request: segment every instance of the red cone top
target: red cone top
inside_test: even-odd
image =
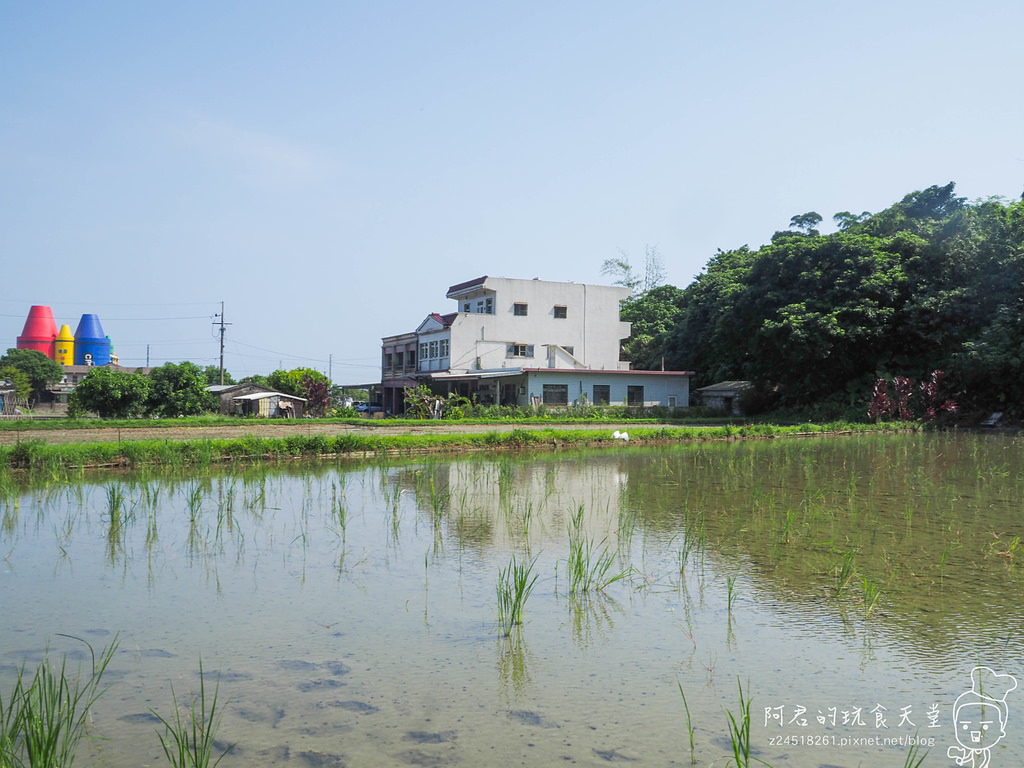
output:
[[[32,305],[22,335],[17,338],[17,349],[30,349],[40,351],[50,359],[54,359],[54,344],[57,334],[57,327],[50,306]]]

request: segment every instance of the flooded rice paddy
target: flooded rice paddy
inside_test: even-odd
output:
[[[88,665],[88,648],[120,641],[98,703],[76,765],[124,768],[164,764],[155,713],[173,717],[172,690],[183,705],[199,690],[200,661],[224,708],[217,743],[237,745],[221,766],[372,766],[727,765],[748,704],[750,755],[772,766],[904,766],[916,740],[927,765],[956,765],[947,750],[994,767],[1018,765],[1024,752],[1024,689],[997,691],[1005,677],[972,684],[972,670],[981,667],[1024,681],[1024,640],[1019,609],[1024,568],[1024,447],[1016,437],[930,434],[758,441],[531,455],[261,467],[161,477],[126,474],[89,475],[75,483],[16,488],[8,481],[0,507],[0,696],[6,696],[20,665],[31,671],[46,653]],[[514,559],[534,580],[517,626],[500,619],[499,577]],[[966,704],[985,709],[990,729],[972,747],[953,719],[968,720]]]

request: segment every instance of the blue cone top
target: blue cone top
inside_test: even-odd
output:
[[[83,365],[90,364],[95,366],[110,364],[110,342],[103,330],[98,315],[94,314],[83,314],[75,334],[74,361],[76,365]]]

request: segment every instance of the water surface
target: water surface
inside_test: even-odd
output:
[[[910,737],[935,740],[924,765],[951,765],[954,700],[971,687],[971,668],[983,665],[1022,679],[1019,604],[1024,466],[1020,441],[1004,436],[908,435],[774,440],[488,458],[273,467],[157,478],[122,473],[10,493],[0,507],[0,692],[6,693],[18,665],[67,652],[74,665],[87,658],[75,636],[99,648],[117,637],[120,642],[93,725],[101,739],[84,743],[78,765],[132,767],[163,764],[153,711],[173,714],[171,687],[183,703],[198,690],[200,660],[225,709],[218,737],[238,744],[223,766],[493,766],[574,764],[723,765],[730,750],[729,713],[740,717],[739,685],[750,700],[752,751],[771,766],[902,766]],[[612,572],[629,576],[585,595],[570,595],[568,527],[579,509],[594,552],[614,553]],[[530,561],[538,578],[519,629],[506,638],[497,625],[497,574],[513,558]],[[992,750],[992,766],[1013,764],[1024,751],[1024,689],[1006,695],[1007,734]]]

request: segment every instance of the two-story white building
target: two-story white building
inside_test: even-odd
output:
[[[424,382],[440,395],[455,392],[485,404],[566,406],[573,403],[688,406],[690,372],[631,371],[628,362],[620,360],[621,341],[629,337],[630,324],[620,320],[620,305],[631,293],[624,287],[486,277],[450,286],[446,297],[456,302],[455,312],[428,315],[414,332],[382,338],[382,381],[385,409],[393,413],[403,412],[402,388]]]

